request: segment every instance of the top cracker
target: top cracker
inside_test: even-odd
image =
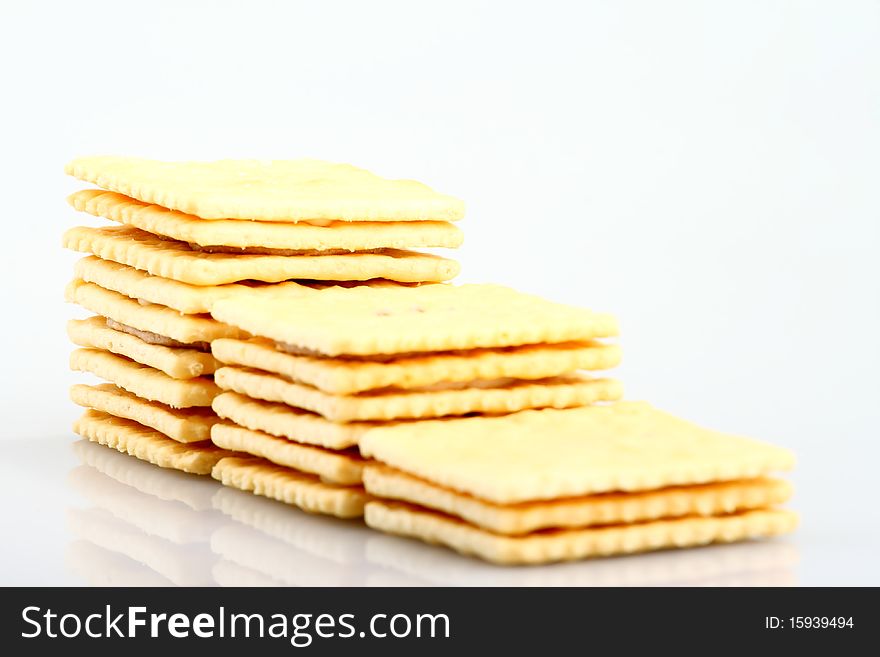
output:
[[[472,284],[468,285],[427,285],[419,287],[375,287],[330,288],[296,299],[243,298],[219,300],[211,310],[215,318],[249,332],[299,350],[308,350],[328,356],[393,354],[506,347],[533,344],[580,341],[617,335],[617,324],[612,316],[552,302],[498,285]]]
[[[65,167],[65,173],[105,189],[206,219],[235,219],[284,222],[367,221],[456,221],[465,214],[462,200],[436,192],[426,185],[411,180],[389,180],[350,165],[308,159],[284,161],[226,160],[211,162],[168,162],[146,159],[109,156],[76,158]]]
[[[500,504],[553,499],[613,492],[634,492],[676,486],[761,477],[774,470],[791,469],[795,457],[788,450],[746,438],[706,429],[658,410],[643,402],[620,402],[613,405],[560,410],[525,411],[504,416],[404,423],[369,430],[359,439],[361,453],[430,482]]]

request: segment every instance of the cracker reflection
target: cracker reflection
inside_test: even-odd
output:
[[[721,586],[797,586],[795,569],[799,554],[795,546],[782,540],[719,545],[539,566],[511,567],[490,565],[473,558],[461,556],[444,548],[397,537],[378,534],[370,537],[366,551],[368,562],[384,569],[367,583],[374,586]]]
[[[214,506],[230,520],[215,531],[211,539],[211,548],[220,559],[213,569],[216,583],[226,586],[360,586],[365,584],[366,561],[363,555],[369,531],[360,521],[351,521],[308,514],[284,504],[230,488],[219,488],[214,495]]]
[[[211,500],[217,486],[212,480],[156,467],[110,449],[84,441],[74,443],[74,450],[83,464],[73,469],[67,478],[71,488],[89,503],[89,508],[70,508],[67,512],[67,525],[76,538],[68,550],[68,565],[88,582],[108,586],[207,586],[215,584],[210,570],[215,559],[208,543],[222,516],[211,509]]]

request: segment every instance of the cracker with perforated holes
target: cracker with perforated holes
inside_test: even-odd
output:
[[[609,493],[507,505],[495,504],[436,485],[381,464],[371,463],[364,469],[363,480],[367,492],[377,497],[403,501],[458,517],[474,525],[499,534],[521,534],[553,527],[581,527],[639,522],[664,518],[690,516],[708,516],[779,505],[791,496],[792,486],[784,480],[762,478],[689,486],[672,487],[634,493]]]
[[[433,282],[449,280],[459,273],[459,265],[455,261],[433,255],[404,250],[384,249],[373,252],[357,252],[341,255],[317,255],[297,256],[212,253],[194,250],[185,243],[162,238],[129,226],[116,226],[97,228],[77,226],[64,233],[63,244],[66,248],[95,255],[101,258],[128,265],[155,275],[195,285],[220,285],[248,280],[273,283],[293,279],[363,281],[379,278],[402,282]]]
[[[251,398],[234,392],[223,392],[214,399],[212,409],[222,418],[227,419],[243,427],[262,432],[301,443],[311,444],[338,450],[356,446],[360,435],[376,423],[342,423],[332,422],[315,413],[291,407],[285,404],[268,402]]]
[[[212,342],[212,351],[218,360],[231,365],[254,368],[274,373],[294,381],[302,382],[332,394],[351,394],[383,388],[411,389],[442,383],[452,383],[509,378],[533,380],[559,376],[579,370],[603,370],[616,366],[620,360],[619,346],[592,341],[573,343],[530,345],[497,349],[476,349],[464,351],[404,356],[384,362],[353,359],[334,359],[292,354],[281,351],[269,340],[254,338],[249,340],[222,339]]]
[[[268,461],[254,457],[228,457],[219,461],[213,468],[212,476],[225,485],[293,505],[307,512],[327,514],[343,518],[361,517],[368,497],[361,486],[341,486],[324,482],[314,475],[300,472],[273,464]]]
[[[506,347],[530,344],[582,341],[617,335],[617,324],[612,316],[556,303],[501,286],[500,285],[435,285],[412,288],[332,288],[298,299],[276,299],[238,298],[218,301],[211,311],[215,318],[258,336],[330,356],[388,354]]]
[[[413,391],[381,391],[356,395],[332,395],[312,387],[288,381],[277,376],[254,370],[226,366],[215,371],[215,382],[220,388],[266,401],[286,404],[315,412],[334,422],[428,418],[471,413],[507,413],[530,408],[563,408],[619,399],[623,392],[619,382],[609,379],[594,379],[578,375],[531,381],[506,380],[481,382],[472,382],[470,386],[448,389]]]
[[[573,529],[548,530],[523,536],[510,536],[495,534],[452,517],[405,504],[371,501],[365,508],[366,525],[378,530],[444,545],[464,554],[471,555],[499,564],[536,564],[634,553],[671,548],[680,548],[776,536],[793,531],[797,525],[797,515],[789,511],[768,509],[751,510],[730,514],[705,517],[688,517],[629,524]]]
[[[96,316],[83,320],[70,320],[67,325],[67,333],[71,340],[79,346],[105,350],[155,368],[176,379],[186,379],[212,374],[220,366],[218,362],[211,354],[195,349],[168,347],[147,342],[134,335],[108,327],[105,318]]]
[[[75,279],[67,287],[65,293],[66,299],[102,316],[138,330],[166,337],[183,344],[208,343],[212,340],[223,337],[239,337],[243,334],[239,329],[226,325],[207,316],[183,315],[173,309],[155,304],[141,304],[136,300],[94,284]]]
[[[75,384],[70,389],[71,400],[78,405],[134,421],[157,431],[180,443],[202,442],[211,439],[211,428],[219,419],[211,409],[202,407],[183,409],[175,409],[160,403],[146,400],[112,384],[101,384],[93,386]]]
[[[274,464],[317,475],[327,482],[345,485],[361,484],[364,461],[356,452],[346,451],[335,451],[298,443],[258,431],[251,430],[232,424],[222,422],[214,425],[211,431],[211,438],[215,445],[232,451],[244,453],[266,459]]]
[[[92,156],[74,159],[65,168],[66,173],[96,186],[143,201],[207,219],[236,219],[291,222],[362,221],[456,221],[465,214],[462,200],[439,193],[422,183],[410,180],[389,180],[351,165],[310,159],[281,161],[245,160],[227,160],[211,162],[171,162],[111,156]]]
[[[276,296],[284,294],[296,295],[316,292],[312,288],[290,281],[270,284],[256,283],[242,284],[234,283],[216,286],[196,286],[171,279],[153,275],[126,265],[92,256],[88,256],[76,262],[74,272],[75,277],[132,298],[155,304],[166,306],[185,314],[202,314],[209,313],[215,301],[238,295],[257,296],[265,294]]]
[[[83,348],[72,352],[70,356],[70,368],[75,371],[89,372],[124,389],[144,399],[159,402],[175,408],[182,408],[210,406],[213,399],[221,390],[210,378],[174,379],[158,370],[103,350]]]
[[[613,492],[633,492],[667,487],[754,478],[793,467],[794,457],[789,450],[750,439],[706,429],[655,409],[645,402],[622,402],[611,405],[561,410],[547,409],[491,418],[477,417],[378,427],[362,435],[359,442],[361,453],[425,480],[491,502],[503,504]]]
[[[161,467],[174,469],[196,474],[209,474],[218,461],[230,453],[217,447],[210,442],[185,444],[177,442],[155,430],[132,421],[94,410],[88,410],[73,424],[73,432],[93,442],[99,443]]]
[[[333,221],[322,227],[305,223],[262,222],[235,220],[221,220],[209,221],[159,206],[144,203],[120,194],[98,190],[81,190],[68,197],[68,202],[76,209],[149,232],[203,247],[226,246],[241,249],[259,248],[299,251],[363,251],[386,248],[403,249],[433,247],[455,248],[462,243],[462,231],[456,226],[447,222],[427,221],[405,222],[355,222]]]

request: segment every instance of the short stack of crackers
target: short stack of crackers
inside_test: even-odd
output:
[[[115,226],[70,228],[64,235],[64,246],[90,255],[78,262],[66,298],[95,314],[88,319],[70,321],[68,335],[81,348],[71,353],[71,367],[107,381],[99,385],[75,385],[70,392],[74,402],[88,409],[74,425],[75,433],[159,465],[208,475],[227,453],[211,443],[211,430],[218,418],[210,406],[220,391],[213,377],[220,363],[211,355],[211,343],[218,339],[247,337],[239,330],[214,320],[209,313],[218,300],[241,296],[310,294],[330,284],[410,284],[445,281],[458,273],[456,261],[407,249],[459,246],[462,232],[451,222],[463,216],[463,203],[416,182],[386,180],[358,168],[310,160],[282,162],[230,161],[211,163],[169,163],[118,157],[89,157],[72,161],[66,172],[101,189],[80,190],[67,199],[74,209],[115,222]]]
[[[72,354],[71,365],[110,382],[99,386],[73,386],[72,399],[89,409],[73,428],[78,434],[164,467],[213,476],[224,484],[316,512],[347,518],[364,516],[369,527],[440,544],[499,563],[539,563],[768,536],[792,530],[797,517],[777,507],[792,495],[789,484],[770,475],[793,466],[793,455],[780,448],[699,428],[640,403],[621,402],[622,386],[602,373],[620,361],[613,316],[558,304],[496,285],[452,285],[456,262],[406,249],[458,246],[462,203],[416,182],[387,180],[353,167],[314,161],[179,163],[100,157],[74,160],[67,172],[102,189],[77,192],[69,200],[75,208],[122,224],[108,228],[73,228],[64,236],[67,247],[93,254],[79,262],[67,296],[97,316],[71,322],[68,333],[81,348]]]

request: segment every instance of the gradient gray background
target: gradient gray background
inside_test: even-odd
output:
[[[619,371],[628,395],[707,425],[787,445],[799,454],[794,505],[803,515],[802,529],[785,543],[797,552],[796,581],[806,584],[880,584],[877,494],[880,348],[880,230],[880,5],[876,2],[322,2],[4,3],[0,23],[0,56],[6,61],[0,167],[5,218],[3,427],[0,472],[9,524],[0,548],[0,583],[78,582],[60,556],[71,538],[61,509],[76,502],[65,475],[74,465],[69,424],[78,412],[66,398],[66,387],[85,378],[68,372],[64,320],[83,314],[61,301],[76,255],[61,251],[60,235],[67,226],[91,221],[67,208],[63,197],[81,186],[61,174],[62,165],[76,154],[113,153],[172,159],[315,157],[352,162],[388,176],[416,178],[467,200],[461,282],[496,282],[618,315],[625,361]]]

